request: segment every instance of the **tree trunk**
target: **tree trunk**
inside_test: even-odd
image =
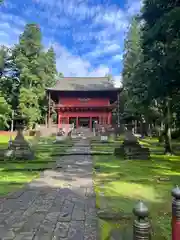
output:
[[[165,143],[164,148],[165,148],[164,150],[165,154],[173,154],[172,148],[171,135],[171,119],[170,104],[170,100],[171,99],[167,98],[166,104],[166,108],[165,115],[166,113],[165,120],[165,129],[164,133]]]
[[[148,137],[149,135],[152,139],[152,133],[153,125],[152,127],[153,123],[151,121],[148,125]]]
[[[145,137],[144,136],[143,129],[143,122],[141,117],[140,122],[140,130],[141,138]]]
[[[162,143],[164,140],[164,128],[162,120],[161,121],[159,128],[158,135],[159,143]]]
[[[137,134],[137,120],[135,120],[134,133]]]
[[[143,117],[141,117],[141,123],[140,121],[141,127],[141,137],[143,138],[148,136],[148,125],[146,119]]]

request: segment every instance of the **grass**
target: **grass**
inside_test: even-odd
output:
[[[67,144],[70,145],[69,141],[61,144],[53,144],[54,139],[50,138],[52,139],[42,139],[36,147],[35,154],[35,159],[30,161],[20,161],[16,160],[0,161],[0,197],[3,197],[10,193],[15,191],[22,187],[26,184],[31,181],[35,178],[39,176],[40,172],[44,169],[51,168],[55,162],[55,157],[51,157],[55,152],[56,154],[64,152],[67,148]],[[9,139],[7,136],[0,136],[0,148],[2,149],[6,149],[7,147],[7,143]],[[29,141],[33,142],[32,138],[29,139]]]
[[[126,214],[132,214],[132,210],[136,202],[140,199],[144,201],[149,208],[150,212],[150,219],[152,219],[153,233],[153,240],[171,240],[171,192],[172,188],[180,182],[180,156],[167,156],[163,155],[163,148],[161,145],[157,146],[157,140],[146,139],[141,141],[143,145],[148,146],[151,150],[151,161],[130,160],[128,161],[112,156],[94,156],[94,163],[97,169],[94,173],[94,179],[96,195],[96,204],[98,208],[105,209],[110,212],[122,212]],[[114,222],[110,221],[99,220],[101,228],[101,240],[107,240],[111,229],[116,228],[132,227],[132,220],[127,221],[123,220]],[[100,146],[99,151],[108,148],[105,146]],[[113,147],[111,147],[111,151],[113,152]]]

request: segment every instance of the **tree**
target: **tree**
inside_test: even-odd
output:
[[[141,76],[141,64],[142,60],[141,37],[141,30],[140,25],[138,20],[135,16],[131,22],[125,43],[124,57],[123,62],[123,80],[124,94],[126,100],[125,103],[124,114],[127,115],[129,114],[136,118],[138,117],[141,118],[142,114],[145,113],[145,108],[143,108],[144,104],[144,98],[146,101],[145,95],[147,86],[144,80]]]
[[[16,87],[16,92],[18,92],[18,100],[17,105],[19,110],[22,115],[25,115],[28,120],[28,124],[30,128],[44,117],[47,103],[44,99],[45,99],[45,89],[47,86],[51,86],[55,84],[56,68],[56,60],[54,51],[52,47],[47,51],[48,52],[44,51],[42,43],[41,44],[42,37],[40,29],[36,24],[27,24],[23,33],[20,35],[19,44],[16,45],[12,51],[11,60],[11,73],[13,73],[13,77],[11,74],[11,81],[15,75],[19,83]]]
[[[148,84],[148,93],[151,99],[156,99],[162,102],[164,107],[163,110],[165,126],[164,137],[165,135],[165,153],[172,153],[171,138],[171,122],[172,112],[173,98],[179,90],[180,86],[179,80],[180,72],[180,31],[179,27],[180,19],[180,9],[178,1],[166,0],[154,0],[151,4],[148,0],[144,0],[144,6],[142,12],[142,16],[144,23],[142,34],[142,43],[144,59],[144,76],[146,76]]]
[[[104,75],[106,76],[104,77],[107,77],[109,82],[113,84],[113,78],[112,74],[108,73]]]
[[[0,78],[3,76],[5,69],[7,65],[8,52],[8,48],[4,46],[1,46],[0,49]]]
[[[41,30],[37,24],[26,24],[24,31],[19,38],[19,43],[15,45],[9,49],[3,45],[0,49],[0,81],[1,97],[1,101],[5,106],[5,102],[9,106],[16,112],[24,116],[25,115],[27,119],[28,127],[32,128],[36,122],[42,121],[45,117],[47,110],[48,103],[46,97],[46,87],[50,87],[54,85],[56,81],[57,72],[56,67],[56,58],[54,50],[51,46],[47,51],[45,51],[41,42],[42,38]],[[62,73],[60,76],[62,77]]]
[[[11,111],[11,108],[10,107],[3,96],[1,92],[0,94],[0,129],[3,129],[8,126],[9,115]]]
[[[43,79],[44,83],[44,88],[49,87],[51,87],[55,85],[57,75],[56,62],[56,56],[53,47],[50,47],[47,52],[43,52],[41,55],[41,65],[43,69],[42,73],[44,73]],[[48,100],[46,95],[45,94],[45,90],[44,93],[43,98],[40,99],[39,102],[41,114],[41,121],[44,122],[44,119],[47,118],[46,113],[47,115],[48,107]]]
[[[18,79],[20,84],[18,85],[16,90],[19,92],[18,99],[18,107],[22,115],[24,115],[27,117],[29,126],[32,127],[34,123],[40,119],[40,115],[36,114],[39,113],[39,106],[36,99],[42,97],[42,93],[44,85],[41,76],[41,72],[39,68],[39,58],[41,53],[42,47],[41,40],[42,36],[39,27],[35,24],[27,24],[23,33],[20,35],[19,44],[17,44],[13,50],[12,56],[14,68],[14,71],[18,73]]]
[[[59,72],[56,74],[56,79],[58,80],[60,78],[64,77],[63,73]]]

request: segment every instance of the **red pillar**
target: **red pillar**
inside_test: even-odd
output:
[[[173,216],[172,223],[172,240],[179,240],[180,232],[180,221],[176,219],[178,218],[174,217]]]
[[[66,123],[67,123],[66,128],[66,133],[70,132],[69,131],[69,116],[67,116]]]
[[[79,127],[78,118],[77,116],[76,118],[76,128],[78,128]]]
[[[110,111],[108,114],[108,125],[111,125],[112,123],[112,115]]]
[[[92,117],[90,117],[89,127],[92,131]]]
[[[61,128],[61,114],[62,113],[58,112],[58,128]]]
[[[179,240],[180,238],[180,189],[178,186],[172,190],[172,198],[173,196],[172,205],[172,240]]]

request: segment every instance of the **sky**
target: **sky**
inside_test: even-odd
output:
[[[43,44],[46,49],[52,45],[56,53],[57,70],[63,73],[66,78],[71,76],[78,77],[103,77],[107,73],[112,74],[115,81],[115,86],[120,86],[122,67],[122,59],[124,46],[124,41],[130,21],[133,15],[139,12],[141,5],[140,0],[24,0],[4,0],[4,2],[0,7],[0,45],[12,46],[18,42],[19,36],[23,31],[25,24],[30,23],[38,23],[41,29],[43,37]]]

